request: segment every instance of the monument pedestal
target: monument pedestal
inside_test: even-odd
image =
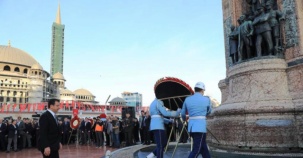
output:
[[[299,122],[297,117],[301,117],[298,112],[291,96],[289,92],[287,70],[287,65],[284,59],[272,58],[268,56],[263,58],[249,61],[232,66],[228,71],[226,79],[220,81],[219,85],[222,92],[222,105],[213,110],[212,114],[208,119],[208,128],[220,142],[219,144],[215,139],[210,139],[210,145],[226,149],[246,150],[257,151],[269,151],[282,152],[296,150],[299,146],[299,131],[297,127]]]

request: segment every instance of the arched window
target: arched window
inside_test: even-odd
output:
[[[10,71],[11,70],[9,66],[7,65],[5,66],[4,67],[4,71]]]
[[[14,70],[16,72],[20,72],[20,70],[17,66]]]
[[[24,69],[23,73],[26,74],[28,73],[28,69]]]
[[[37,71],[35,71],[35,75],[37,75]]]

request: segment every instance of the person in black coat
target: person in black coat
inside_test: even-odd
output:
[[[123,125],[124,133],[126,144],[126,146],[130,146],[133,145],[133,126],[134,128],[133,118],[130,117],[130,113],[128,112],[126,112],[126,118],[123,119]]]
[[[25,120],[25,128],[24,132],[25,132],[24,136],[26,139],[25,138],[24,144],[26,144],[27,141],[28,144],[28,148],[31,148],[32,146],[31,141],[32,143],[32,134],[33,128],[31,123],[28,118]],[[25,147],[25,145],[23,146]]]
[[[6,146],[5,145],[5,138],[7,127],[6,125],[0,117],[0,149],[4,151],[5,151]]]
[[[48,107],[47,111],[42,114],[39,121],[40,129],[40,136],[38,142],[38,146],[44,158],[59,158],[59,151],[62,147],[62,145],[60,142],[61,138],[57,119],[55,113],[57,113],[60,108],[60,101],[57,99],[50,99],[48,102]]]
[[[69,123],[68,118],[64,118],[64,121],[62,125],[63,135],[63,143],[61,144],[67,144],[68,142],[69,137],[71,133],[70,121]]]
[[[80,141],[81,139],[81,144],[84,145],[85,143],[85,122],[82,118],[81,120],[82,120],[79,128],[81,135],[80,133],[81,138]]]
[[[39,130],[40,132],[39,120],[35,123],[34,128],[36,135],[36,143],[35,141],[36,147],[38,147],[38,138],[40,137],[40,133]]]
[[[85,120],[85,133],[84,142],[86,143],[87,141],[88,145],[91,141],[91,131],[92,129],[91,128],[92,126],[90,121],[87,117]]]
[[[8,138],[7,153],[11,152],[10,151],[12,140],[14,143],[14,150],[16,153],[17,149],[17,140],[18,128],[16,124],[16,120],[14,120],[13,119],[12,124],[11,123],[8,127]]]
[[[135,144],[137,142],[139,142],[139,123],[137,118],[134,118],[133,121],[134,121],[134,125],[133,130],[134,138],[135,142],[134,140]]]
[[[150,126],[151,118],[149,114],[149,112],[145,112],[145,116],[143,120],[143,124],[144,138],[144,145],[150,145],[150,139],[151,141],[150,136],[150,132],[149,130]]]

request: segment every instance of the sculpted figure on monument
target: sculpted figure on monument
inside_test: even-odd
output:
[[[265,7],[267,3],[271,4],[272,9],[274,10],[278,10],[277,0],[262,0],[261,4],[264,8]]]
[[[256,15],[257,13],[257,8],[261,6],[265,7],[266,3],[270,2],[272,4],[272,8],[275,10],[279,9],[278,8],[277,4],[277,0],[246,0],[246,1],[250,6],[250,11],[252,15]]]
[[[272,36],[274,40],[274,50],[276,55],[280,53],[282,49],[280,39],[280,21],[285,19],[283,13],[281,11],[277,10],[273,10],[272,4],[271,1],[267,1],[266,4],[266,13],[269,14],[269,23],[272,30]]]
[[[229,36],[229,54],[230,52],[229,56],[231,57],[232,61],[233,64],[238,61],[238,38],[239,34],[238,32],[238,28],[236,28],[233,24],[230,29],[231,29],[231,32]]]
[[[246,0],[246,2],[250,5],[251,13],[256,14],[257,10],[258,7],[262,5],[261,4],[259,0]]]
[[[254,29],[253,24],[252,26],[252,21],[251,21],[247,18],[245,14],[242,14],[238,20],[238,22],[240,26],[238,27],[239,31],[239,48],[238,52],[239,62],[244,59],[244,55],[248,58],[247,59],[251,58],[252,57],[251,52],[252,41],[251,36],[253,35]],[[244,48],[245,46],[245,50]],[[245,54],[243,53],[247,53]]]
[[[269,14],[265,14],[264,12],[264,8],[260,6],[261,7],[258,7],[257,15],[254,20],[253,22],[254,28],[255,26],[256,42],[256,47],[257,57],[261,57],[262,55],[262,51],[264,51],[266,47],[267,49],[266,53],[270,54],[268,55],[273,55],[273,44],[272,39],[271,28],[269,22],[269,18],[270,18]],[[262,48],[263,42],[265,42],[264,46]]]

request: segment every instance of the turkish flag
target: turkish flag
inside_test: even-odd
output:
[[[73,99],[72,101],[72,109],[74,109],[75,105],[75,103]]]
[[[35,112],[37,104],[35,104],[37,103],[33,104],[33,112]]]
[[[38,109],[42,111],[44,108],[44,104],[43,103],[39,103],[38,108]]]
[[[7,113],[8,113],[10,108],[10,104],[8,104],[7,107]]]
[[[73,114],[75,118],[77,116],[79,112],[78,113],[78,109],[73,109]]]
[[[20,112],[23,112],[25,110],[26,106],[26,104],[20,104]]]
[[[2,104],[1,112],[4,112],[5,106],[5,104]]]
[[[60,109],[62,109],[64,105],[63,101],[61,102],[60,103]]]
[[[81,110],[81,106],[80,102],[77,102],[79,109],[80,110]]]
[[[30,112],[31,106],[31,104],[28,104],[28,112]]]
[[[66,105],[66,108],[69,108],[69,102],[67,101],[65,101]]]
[[[90,104],[92,111],[95,111],[94,107],[95,106],[91,105]]]
[[[13,113],[17,105],[16,102],[13,106]]]

